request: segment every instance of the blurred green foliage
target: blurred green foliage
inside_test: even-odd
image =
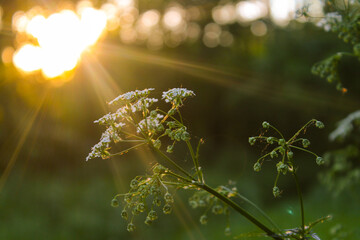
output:
[[[45,83],[38,83],[31,77],[26,77],[19,73],[11,66],[0,65],[0,149],[0,173],[10,173],[0,191],[0,239],[170,239],[224,239],[225,219],[210,218],[208,226],[201,227],[197,220],[201,214],[195,215],[184,210],[190,208],[186,202],[175,207],[174,215],[179,217],[167,216],[150,228],[143,226],[132,235],[126,232],[125,223],[120,216],[121,210],[111,208],[110,202],[114,194],[125,190],[130,179],[148,166],[152,156],[132,154],[112,160],[93,160],[85,163],[85,158],[93,145],[98,141],[101,129],[93,125],[93,121],[107,112],[106,103],[118,94],[130,90],[154,87],[160,92],[169,88],[182,86],[194,90],[197,96],[189,102],[182,112],[192,134],[206,140],[199,157],[211,185],[224,184],[230,179],[237,182],[239,191],[264,207],[271,216],[285,228],[299,225],[298,220],[291,213],[298,213],[294,192],[289,187],[292,183],[285,181],[281,183],[287,194],[283,198],[284,204],[275,202],[267,190],[272,188],[272,172],[264,166],[262,179],[256,177],[251,168],[258,156],[256,149],[251,149],[247,143],[248,137],[255,132],[261,133],[261,121],[266,120],[286,130],[284,134],[288,136],[310,118],[320,119],[328,126],[324,131],[312,133],[312,147],[315,152],[321,153],[337,148],[336,144],[328,144],[328,136],[339,120],[360,107],[359,63],[355,61],[345,61],[339,64],[339,74],[350,91],[345,95],[341,95],[325,82],[310,73],[311,66],[320,59],[330,56],[335,51],[350,47],[339,41],[335,35],[324,32],[310,24],[291,23],[285,28],[271,27],[267,35],[261,38],[252,36],[248,28],[235,25],[229,26],[236,37],[232,47],[208,49],[199,42],[153,53],[141,47],[127,47],[119,44],[115,36],[110,36],[98,45],[92,55],[87,55],[71,81],[58,88],[50,87]],[[304,186],[306,219],[314,219],[333,213],[334,220],[319,227],[318,235],[324,239],[355,239],[360,238],[357,224],[359,220],[359,186],[334,198],[318,184],[315,162],[304,155],[299,157],[303,163],[300,175],[307,176],[300,180]],[[256,230],[241,218],[232,216],[232,231],[236,234]],[[26,7],[22,0],[4,4],[6,22],[10,22],[11,14],[20,7]],[[12,36],[1,35],[0,49],[12,43]]]

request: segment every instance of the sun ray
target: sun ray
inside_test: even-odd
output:
[[[29,118],[25,127],[12,154],[9,161],[2,174],[0,178],[0,192],[1,192],[13,168],[15,164],[19,154],[20,153],[25,142],[26,141],[30,131],[31,130],[36,119],[48,95],[48,91],[46,89],[38,105],[35,109],[33,113]]]
[[[320,107],[326,107],[342,111],[350,111],[359,105],[359,101],[355,99],[343,98],[320,92],[315,89],[306,92],[301,92],[290,89],[284,91],[280,85],[276,83],[267,84],[255,77],[249,72],[243,70],[236,74],[220,70],[214,66],[207,66],[203,64],[195,63],[190,63],[187,61],[176,60],[128,47],[123,47],[119,45],[103,44],[99,44],[99,54],[110,55],[116,54],[120,57],[125,58],[129,60],[136,61],[168,68],[193,76],[201,80],[248,95],[268,100],[285,106],[298,107],[303,106],[298,102],[314,105]]]

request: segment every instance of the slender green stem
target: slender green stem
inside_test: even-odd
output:
[[[240,193],[236,192],[236,195],[242,200],[249,204],[253,207],[265,218],[275,227],[277,231],[281,232],[281,230],[273,220],[261,209],[254,203],[250,200],[242,195]],[[226,187],[223,187],[229,191],[232,191]]]
[[[133,137],[144,140],[144,138],[138,136],[131,133],[125,131],[121,129],[120,131],[125,134],[130,136]]]
[[[317,120],[313,119],[308,122],[293,135],[293,137],[291,137],[288,141],[288,143],[292,142],[292,140],[294,140],[302,131],[308,127],[308,125],[309,125],[316,121]]]
[[[196,179],[192,177],[189,173],[177,164],[165,154],[161,151],[158,149],[154,147],[152,148],[159,153],[164,159],[179,171],[191,179],[191,180],[196,181]]]
[[[197,184],[197,186],[204,190],[213,195],[225,203],[250,221],[262,230],[270,237],[277,240],[283,240],[283,237],[280,236],[264,225],[255,218],[249,213],[242,208],[232,200],[216,191],[216,190],[205,184]]]
[[[276,128],[274,126],[270,125],[270,127],[274,129],[282,138],[283,139],[285,139],[281,132]]]
[[[192,180],[185,178],[184,177],[170,171],[166,171],[164,174],[166,175],[175,177],[175,178],[183,180],[183,181],[188,183],[192,183],[193,180]]]
[[[147,144],[147,142],[145,142],[134,146],[122,151],[117,153],[111,154],[111,156],[122,155],[125,153],[126,153],[131,150],[141,146]]]
[[[259,158],[257,161],[259,161],[264,158],[270,155],[272,151],[268,153]],[[276,147],[278,148],[274,148],[273,151],[277,151],[280,147]]]
[[[193,161],[194,165],[196,169],[196,172],[198,176],[199,181],[202,182],[203,182],[203,178],[202,174],[203,175],[201,170],[199,164],[197,157],[196,157],[193,149],[191,144],[189,140],[187,140],[186,143],[190,152],[191,157]]]
[[[177,112],[180,118],[180,120],[183,126],[183,121],[182,116],[180,112],[178,107],[176,107]]]
[[[304,208],[302,195],[299,182],[297,176],[294,170],[293,169],[292,174],[294,177],[296,184],[298,195],[300,203],[301,213],[301,224],[302,232],[301,234],[303,238],[301,239],[304,239],[305,229],[305,223]]]
[[[135,143],[140,142],[144,143],[148,142],[144,139],[145,140],[128,140],[124,139],[126,140],[119,140],[119,142],[128,143]]]
[[[310,151],[303,148],[292,145],[290,145],[288,146],[296,149],[301,150],[305,152],[309,153],[317,157],[318,157],[318,155]]]

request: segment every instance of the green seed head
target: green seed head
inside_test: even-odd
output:
[[[150,112],[150,117],[155,118],[157,115],[157,111],[154,110]]]
[[[157,165],[153,168],[153,173],[155,174],[159,174],[163,173],[166,169],[166,168],[159,164]]]
[[[259,172],[261,169],[261,164],[258,162],[256,162],[253,167],[253,168],[255,172]]]
[[[220,214],[224,213],[223,212],[223,207],[221,205],[217,204],[216,206],[215,204],[212,208],[212,212],[217,215]]]
[[[266,139],[267,143],[272,144],[274,143],[274,137],[269,137]]]
[[[181,140],[186,141],[190,140],[190,134],[189,133],[185,131],[185,133],[184,131],[181,135]]]
[[[287,154],[288,159],[291,160],[293,159],[293,155],[294,155],[292,151],[288,151]]]
[[[160,205],[161,207],[161,203],[162,203],[160,199],[159,198],[155,198],[153,201],[153,204],[159,207]]]
[[[132,179],[134,180],[131,180],[130,184],[130,188],[134,189],[137,188],[139,183],[137,179]]]
[[[113,200],[112,198],[111,205],[113,207],[118,207],[119,205],[119,203],[117,199],[115,197]]]
[[[169,204],[165,204],[163,208],[164,215],[165,214],[170,214],[172,210],[172,206]]]
[[[303,147],[306,148],[310,145],[310,141],[307,139],[303,139],[302,142]]]
[[[161,141],[158,139],[153,142],[153,146],[158,149],[160,149],[161,145]]]
[[[173,151],[174,145],[168,145],[167,147],[167,151],[168,153],[172,153]]]
[[[207,215],[202,215],[200,218],[200,222],[202,225],[206,225],[208,221],[208,219]]]
[[[248,141],[249,141],[250,145],[254,145],[256,141],[256,138],[254,137],[250,137]]]
[[[158,217],[156,211],[152,210],[148,213],[148,218],[152,221],[156,220]]]
[[[153,221],[148,217],[147,217],[144,222],[146,225],[151,225]]]
[[[173,196],[168,192],[166,192],[164,196],[165,202],[168,203],[173,203],[174,201]]]
[[[280,161],[280,162],[277,163],[276,168],[277,166],[277,171],[280,172],[285,175],[286,174],[288,170],[288,166],[284,163]]]
[[[286,142],[285,139],[279,139],[278,145],[279,144],[281,146],[285,146]]]
[[[321,129],[325,127],[323,123],[321,121],[317,121],[316,120],[315,125],[317,128]]]
[[[130,222],[127,227],[127,231],[132,232],[136,229],[135,225],[131,222]]]
[[[270,125],[268,122],[264,121],[262,124],[263,128],[267,129],[268,127],[269,129]]]
[[[198,202],[194,200],[191,200],[190,199],[189,204],[192,208],[197,208],[199,206]]]
[[[276,151],[274,149],[270,154],[271,159],[272,158],[274,158],[278,157],[278,155]]]
[[[317,157],[316,160],[317,165],[319,165],[319,166],[324,164],[324,161],[322,157]]]
[[[121,215],[122,218],[126,220],[128,219],[128,214],[126,210],[124,210],[126,209],[122,210]]]
[[[141,202],[141,204],[140,202],[137,206],[137,210],[140,212],[144,212],[146,208],[145,204]]]
[[[276,186],[274,187],[273,188],[273,194],[275,198],[280,196],[280,189]]]

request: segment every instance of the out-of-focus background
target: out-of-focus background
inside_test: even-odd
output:
[[[1,29],[0,42],[1,59],[0,78],[0,239],[224,239],[225,218],[211,216],[207,226],[200,225],[198,218],[203,212],[189,208],[187,201],[188,193],[178,191],[175,210],[171,216],[162,216],[149,228],[138,219],[137,232],[127,233],[126,223],[120,216],[121,208],[113,209],[109,203],[115,194],[127,191],[130,179],[144,171],[151,163],[147,152],[133,153],[107,160],[96,159],[86,162],[85,158],[94,144],[98,142],[103,129],[92,122],[109,111],[106,102],[126,91],[154,87],[158,96],[164,91],[174,87],[185,87],[194,91],[197,97],[188,100],[183,108],[183,116],[194,139],[205,138],[205,143],[201,151],[201,162],[209,184],[214,186],[234,181],[240,192],[262,207],[283,228],[292,228],[300,225],[299,209],[293,181],[290,177],[282,177],[279,184],[284,191],[280,199],[274,199],[271,191],[275,177],[272,163],[265,166],[261,174],[253,172],[252,167],[264,146],[249,147],[248,137],[261,133],[261,123],[265,120],[278,127],[288,137],[309,120],[315,118],[325,122],[325,130],[310,129],[306,132],[311,140],[311,149],[320,154],[338,148],[338,144],[331,143],[328,137],[338,122],[360,106],[359,62],[350,57],[340,64],[340,75],[349,91],[345,94],[337,91],[333,85],[311,74],[311,65],[336,52],[350,49],[337,36],[316,26],[316,21],[324,15],[321,1],[309,1],[309,11],[313,18],[296,17],[296,12],[306,1],[285,0],[208,1],[204,0],[161,1],[135,0],[57,1],[15,0],[0,2]],[[326,171],[326,166],[318,168],[312,156],[299,154],[299,174],[303,189],[307,223],[332,213],[334,220],[318,226],[315,230],[322,239],[360,239],[359,224],[359,184],[335,194],[319,181],[319,173]],[[242,217],[232,213],[231,224],[233,236],[258,230]],[[175,153],[178,159],[189,156],[179,148]]]

